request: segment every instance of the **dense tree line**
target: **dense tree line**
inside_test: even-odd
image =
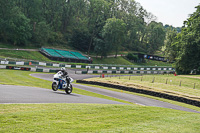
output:
[[[196,11],[192,14],[190,15],[189,19],[188,19],[184,22],[184,26],[182,28],[181,32],[179,33],[174,29],[170,29],[167,31],[167,35],[165,43],[165,52],[169,57],[170,61],[175,61],[175,65],[177,72],[183,74],[187,74],[191,72],[192,71],[196,71],[194,72],[200,73],[200,6],[199,4],[196,8]]]
[[[51,45],[57,44],[62,45],[71,45],[77,49],[88,53],[88,54],[92,52],[105,57],[111,51],[117,54],[120,49],[128,49],[134,51],[146,52],[147,53],[152,54],[164,45],[165,34],[165,30],[162,24],[154,21],[156,17],[149,13],[138,3],[133,0],[0,0],[0,41],[3,42],[24,46],[30,44],[38,46],[42,46],[46,44]]]

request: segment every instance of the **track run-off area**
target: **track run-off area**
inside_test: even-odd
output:
[[[86,103],[107,104],[125,104],[125,103],[109,100],[101,98],[94,97],[77,94],[72,92],[72,94],[68,95],[63,91],[59,91],[59,90],[55,92],[53,90],[41,88],[31,87],[20,86],[6,85],[0,85],[0,104],[24,103]],[[169,103],[153,99],[141,96],[130,94],[114,91],[103,89],[97,87],[93,87],[85,85],[73,83],[73,87],[103,95],[115,98],[134,103],[139,105],[146,106],[150,106],[166,108],[185,111],[190,112],[200,113],[200,112],[187,108],[176,105]],[[68,69],[69,76],[73,78],[74,80],[90,78],[95,77],[99,76],[97,75],[79,74],[75,74],[74,70],[70,70]],[[36,74],[31,74],[31,76],[42,79],[50,81],[53,81],[53,75],[55,74],[42,74],[34,73]]]

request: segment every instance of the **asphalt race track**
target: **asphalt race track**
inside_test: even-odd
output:
[[[147,106],[151,106],[167,108],[179,110],[190,112],[200,113],[200,112],[187,108],[175,105],[165,102],[164,102],[157,100],[145,97],[129,94],[124,93],[120,92],[110,91],[111,90],[102,89],[94,87],[92,87],[84,85],[77,84],[73,84],[73,87],[89,91],[100,94],[116,98],[120,99],[134,103],[141,105]],[[69,76],[76,80],[77,79],[82,79],[86,78],[97,77],[97,75],[90,75],[74,74],[74,72],[73,71],[69,71]],[[53,80],[53,74],[31,74],[31,76],[51,81]]]
[[[124,104],[119,102],[104,99],[100,98],[93,97],[76,94],[71,94],[69,95],[67,94],[63,91],[53,91],[49,89],[40,88],[32,87],[19,86],[7,85],[0,85],[0,103],[23,103],[90,103],[109,104]]]

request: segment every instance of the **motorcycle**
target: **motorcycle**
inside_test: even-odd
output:
[[[73,81],[74,80],[70,77],[67,77],[67,80],[70,82],[67,82],[65,77],[62,76],[62,72],[59,72],[55,74],[53,78],[54,78],[53,81],[52,85],[52,89],[53,91],[57,91],[58,89],[65,90],[66,93],[69,94],[72,92],[73,88],[71,84]]]

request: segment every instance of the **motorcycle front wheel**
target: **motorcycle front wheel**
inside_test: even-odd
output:
[[[69,87],[66,88],[65,91],[67,94],[71,94],[71,93],[73,89],[72,85],[70,83]]]
[[[54,81],[52,84],[52,89],[53,91],[57,91],[58,89],[58,87],[56,83]]]

